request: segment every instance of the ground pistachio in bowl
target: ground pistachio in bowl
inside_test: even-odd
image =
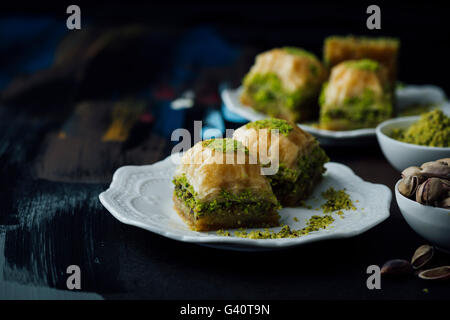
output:
[[[404,196],[416,201],[421,204],[450,209],[450,158],[446,158],[424,163],[420,167],[412,166],[405,169],[402,173],[402,179],[398,185],[398,191]]]
[[[450,117],[446,116],[442,110],[436,109],[429,112],[422,114],[419,120],[414,123],[409,127],[405,129],[401,128],[396,128],[391,131],[390,137],[399,141],[419,145],[434,147],[450,147]]]

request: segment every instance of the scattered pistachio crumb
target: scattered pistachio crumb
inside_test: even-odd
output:
[[[356,208],[353,204],[352,200],[351,200],[349,195],[346,193],[345,189],[339,190],[335,190],[332,186],[324,192],[322,192],[322,196],[328,201],[321,205],[322,210],[326,213],[330,213],[334,211],[341,210],[347,210],[349,209],[356,210]]]
[[[429,289],[428,288],[424,288],[422,291],[425,293],[429,293]]]
[[[215,233],[219,236],[227,236],[227,237],[231,236],[231,233],[228,231],[226,231],[222,229],[219,230]]]
[[[357,210],[349,196],[344,189],[340,190],[336,190],[332,187],[331,187],[321,194],[327,201],[318,208],[313,210],[319,211],[321,208],[326,215],[314,215],[307,219],[305,227],[297,230],[291,228],[287,225],[283,225],[280,231],[276,232],[266,228],[264,230],[248,231],[244,228],[240,228],[233,233],[235,237],[255,239],[269,239],[290,238],[294,238],[306,235],[311,232],[334,227],[330,225],[336,220],[329,213],[335,212],[340,218],[344,219],[344,214],[343,210]],[[216,234],[224,236],[231,236],[230,232],[222,230],[218,230]],[[312,209],[312,207],[302,202],[301,206]],[[293,220],[297,222],[299,221],[298,217],[293,217]],[[355,202],[359,202],[357,199]]]
[[[242,231],[235,231],[234,234],[237,237],[243,238],[258,239],[269,239],[290,238],[294,238],[306,235],[313,231],[317,231],[321,229],[325,229],[334,222],[334,218],[330,215],[318,216],[314,214],[307,222],[305,227],[301,229],[292,229],[287,225],[283,225],[280,231],[277,232],[267,229],[248,232],[244,230]]]

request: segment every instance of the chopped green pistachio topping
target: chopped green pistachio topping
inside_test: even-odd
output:
[[[312,191],[318,180],[326,170],[324,164],[330,160],[322,148],[317,143],[308,155],[301,156],[298,160],[296,168],[292,169],[287,167],[284,163],[280,163],[278,171],[274,176],[267,176],[271,184],[273,191],[278,198],[282,198],[288,195],[294,196],[298,198],[301,196],[307,197]],[[296,205],[302,205],[301,200]]]
[[[250,72],[244,77],[243,84],[244,89],[242,93],[241,100],[256,110],[272,117],[285,118],[294,122],[306,119],[314,113],[314,107],[318,95],[320,91],[321,83],[317,82],[314,76],[310,81],[306,81],[304,85],[293,91],[285,87],[277,74],[273,72],[263,73],[254,73]]]
[[[195,212],[200,212],[203,206],[195,199],[197,195],[192,185],[190,185],[185,175],[182,175],[174,178],[173,183],[175,186],[175,194],[185,202],[185,204]]]
[[[300,229],[292,229],[287,225],[283,225],[279,232],[268,229],[251,231],[249,232],[244,229],[240,229],[234,232],[234,236],[242,238],[259,239],[269,239],[290,238],[294,238],[306,235],[312,232],[328,228],[335,220],[330,213],[335,212],[340,218],[344,219],[343,210],[349,209],[356,210],[349,196],[345,191],[345,189],[341,190],[336,190],[331,187],[321,194],[328,201],[321,206],[325,215],[314,215],[309,218],[306,223],[306,226]],[[298,218],[294,216],[293,220],[298,222]],[[230,233],[225,233],[225,236],[230,236]],[[221,235],[224,232],[220,231]]]
[[[321,229],[325,229],[334,222],[334,218],[330,215],[326,215],[322,216],[314,215],[307,222],[306,227],[296,230],[291,228],[287,225],[283,225],[280,231],[276,232],[268,229],[254,231],[248,232],[244,230],[235,231],[234,234],[237,237],[255,239],[267,239],[290,238],[294,238],[306,235],[312,232],[317,231]]]
[[[371,90],[366,88],[363,92],[361,96],[347,97],[349,98],[344,99],[344,104],[353,105],[361,104],[364,107],[369,107],[376,103],[376,97],[375,93]]]
[[[272,193],[262,194],[264,193],[259,194],[259,196],[254,194],[251,190],[244,190],[240,192],[237,194],[232,193],[226,190],[222,190],[220,193],[220,199],[237,203],[241,203],[256,202],[262,198],[260,197],[263,197],[267,200],[269,200],[276,204],[277,202],[276,198],[275,197]]]
[[[351,200],[349,195],[345,191],[345,189],[341,190],[335,190],[332,186],[324,192],[322,192],[322,196],[327,200],[321,207],[324,213],[330,213],[334,211],[347,210],[349,209],[356,210],[356,208],[353,204],[352,200]],[[338,214],[342,215],[342,211],[340,214],[338,211]]]
[[[353,60],[344,62],[345,65],[349,67],[362,70],[373,71],[377,71],[379,67],[379,63],[373,60],[369,59],[363,59],[359,60]]]
[[[342,105],[338,106],[326,106],[326,90],[328,83],[323,87],[319,100],[319,103],[321,107],[320,116],[320,123],[325,124],[333,121],[337,119],[344,119],[349,121],[350,129],[365,127],[374,127],[381,122],[391,117],[393,109],[390,93],[386,93],[378,97],[371,89],[365,89],[361,95],[344,99]]]
[[[256,120],[258,121],[251,122],[246,125],[247,128],[264,129],[269,129],[271,130],[278,129],[280,133],[286,136],[290,135],[289,134],[293,129],[292,125],[288,122],[285,120],[274,118],[269,118],[271,119]]]
[[[419,120],[406,129],[398,128],[393,129],[390,134],[392,138],[403,142],[420,145],[436,147],[450,147],[450,117],[446,116],[442,111],[443,110],[436,109],[424,114],[423,114]]]
[[[392,138],[396,140],[402,141],[404,140],[405,130],[406,129],[400,128],[396,128],[392,129],[389,135]]]
[[[181,199],[187,207],[191,209],[193,214],[197,217],[206,214],[216,214],[218,215],[229,212],[232,207],[239,207],[239,209],[244,214],[256,214],[259,212],[263,213],[271,210],[280,208],[279,204],[276,198],[271,192],[266,194],[260,193],[256,194],[250,190],[244,190],[236,194],[223,190],[222,190],[217,198],[211,201],[201,201],[197,199],[197,194],[187,180],[186,176],[184,174],[174,178],[173,181],[175,187],[174,191],[177,198]]]
[[[327,88],[329,84],[329,82],[328,81],[323,84],[322,89],[320,93],[318,103],[319,101],[319,106],[323,107],[325,105],[326,101],[326,94]]]
[[[308,155],[305,155],[299,158],[298,163],[299,174],[298,179],[301,179],[301,181],[307,181],[308,179],[312,179],[314,175],[318,172],[322,175],[326,170],[324,164],[330,160],[323,149],[322,149],[318,143],[317,143]]]
[[[208,148],[213,150],[218,151],[225,153],[230,152],[235,152],[240,151],[245,153],[246,155],[249,152],[247,148],[240,142],[236,140],[229,138],[226,138],[222,139],[214,139],[206,140],[202,142],[203,147],[208,147]]]
[[[252,99],[255,103],[256,107],[272,116],[276,116],[276,107],[281,105],[289,109],[293,109],[301,103],[308,95],[300,89],[292,92],[285,89],[279,77],[274,73],[269,72],[264,74],[257,73],[255,74],[249,74],[243,79],[244,87],[248,95],[250,95]]]
[[[221,229],[217,231],[216,230],[216,234],[219,236],[227,236],[227,237],[231,236],[231,233],[228,231],[226,231],[222,229]]]

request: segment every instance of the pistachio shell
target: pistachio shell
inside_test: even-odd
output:
[[[426,166],[434,165],[435,163],[435,161],[431,161],[429,162],[424,163],[419,167],[422,169],[428,167]]]
[[[416,192],[416,201],[419,203],[424,204],[424,200],[422,198],[423,192],[424,194],[424,189],[426,182],[423,183],[417,187]]]
[[[414,254],[411,261],[411,264],[414,269],[418,269],[422,267],[429,262],[432,258],[434,254],[434,249],[432,246],[428,245],[423,245],[418,248],[417,249]]]
[[[401,174],[403,178],[410,176],[417,176],[421,175],[421,168],[420,168],[416,166],[412,166],[403,170]]]
[[[446,165],[447,164],[448,166],[447,159],[448,158],[442,158],[444,159],[440,159],[433,161],[431,161],[423,163],[420,167],[423,168],[430,166],[432,166],[438,164],[442,164]]]
[[[418,180],[417,176],[407,176],[399,183],[398,188],[399,192],[406,197],[410,197],[415,194],[417,186],[418,186]]]
[[[444,193],[444,189],[441,180],[438,178],[429,178],[417,188],[416,195],[416,201],[423,204],[431,204],[438,200]]]
[[[443,193],[443,186],[440,179],[436,178],[430,178],[428,184],[426,185],[424,190],[426,194],[425,193],[425,198],[428,203],[431,203],[437,200]]]
[[[443,280],[450,279],[450,266],[440,266],[442,267],[438,267],[422,271],[418,275],[420,278],[428,280]]]
[[[395,259],[387,261],[382,267],[381,270],[381,274],[384,275],[405,275],[410,274],[414,271],[413,270],[409,261],[404,260],[400,259]]]
[[[448,163],[446,164],[450,166],[450,158],[442,158],[444,159],[435,160],[438,162],[443,162]]]
[[[443,162],[434,162],[424,167],[422,166],[421,174],[426,177],[435,177],[445,179],[450,179],[450,167],[447,163]]]

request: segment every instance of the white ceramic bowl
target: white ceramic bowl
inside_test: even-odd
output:
[[[446,209],[423,205],[400,194],[398,190],[398,185],[401,180],[399,180],[395,186],[395,194],[398,205],[403,216],[411,228],[427,240],[444,249],[450,250],[450,210]]]
[[[444,158],[450,157],[450,148],[422,146],[398,141],[388,136],[393,128],[401,128],[405,129],[420,118],[420,116],[413,116],[411,117],[404,117],[388,120],[383,122],[377,126],[376,131],[377,138],[383,153],[392,166],[401,171],[410,166],[416,166],[429,161],[433,161]]]

